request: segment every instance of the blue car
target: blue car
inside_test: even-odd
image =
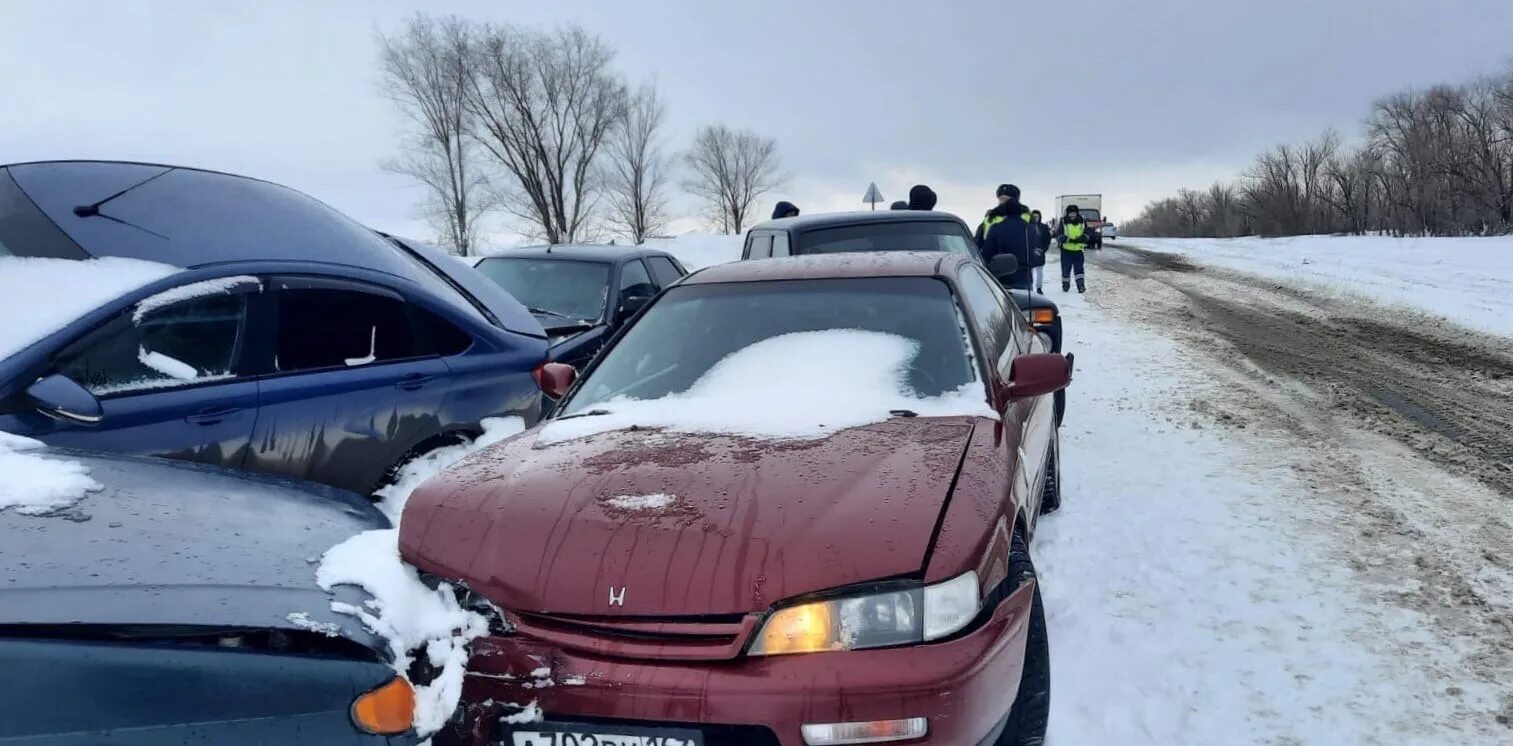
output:
[[[364,494],[381,487],[410,459],[478,435],[484,418],[516,415],[532,425],[540,414],[539,368],[549,355],[546,332],[522,305],[460,261],[376,234],[312,198],[282,186],[238,176],[170,166],[105,162],[48,162],[0,167],[0,255],[62,259],[118,257],[166,264],[165,276],[111,299],[0,362],[0,430],[30,436],[52,445],[117,453],[162,456],[307,479]]]
[[[41,517],[0,511],[0,744],[156,746],[163,744],[414,745],[410,684],[395,675],[388,645],[354,618],[331,611],[332,600],[361,605],[368,597],[354,586],[334,586],[331,596],[317,587],[311,559],[361,531],[389,528],[388,520],[362,496],[312,484],[158,460],[44,449],[38,457],[79,462],[100,487],[69,507]]]

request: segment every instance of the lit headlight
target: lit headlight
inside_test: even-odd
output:
[[[750,651],[752,655],[772,655],[885,647],[930,641],[951,635],[965,627],[977,614],[981,606],[976,572],[968,573],[935,585],[802,604],[778,609],[763,625]]]

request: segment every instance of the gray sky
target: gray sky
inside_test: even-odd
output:
[[[992,203],[992,188],[1004,180],[1021,185],[1027,204],[1048,209],[1061,192],[1103,192],[1110,217],[1130,218],[1146,200],[1234,174],[1261,148],[1314,135],[1330,124],[1353,137],[1374,98],[1406,88],[1461,81],[1501,69],[1513,55],[1513,3],[1502,0],[1154,0],[875,2],[772,0],[757,3],[577,0],[327,1],[266,0],[261,2],[0,0],[0,162],[57,158],[116,158],[160,161],[232,171],[274,180],[309,192],[373,226],[420,236],[430,235],[416,219],[417,190],[378,166],[396,148],[402,120],[378,90],[374,34],[397,29],[416,10],[528,25],[576,22],[601,35],[618,51],[618,67],[632,80],[656,78],[669,104],[671,143],[680,147],[704,123],[725,122],[777,137],[790,180],[766,200],[791,199],[807,211],[857,208],[870,180],[892,201],[918,180],[935,186],[943,205],[972,220]]]

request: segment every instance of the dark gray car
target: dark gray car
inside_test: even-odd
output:
[[[415,741],[412,731],[386,735],[364,732],[353,719],[355,699],[396,681],[383,642],[350,618],[331,612],[332,596],[314,585],[315,561],[324,551],[358,532],[390,526],[382,514],[356,494],[279,478],[240,474],[192,464],[54,450],[38,454],[82,462],[103,488],[56,514],[37,516],[0,512],[0,745],[56,746],[108,743],[128,746],[189,743],[240,744],[409,744]],[[337,586],[335,599],[357,604],[366,600],[357,588]]]

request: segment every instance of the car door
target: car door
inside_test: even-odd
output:
[[[16,425],[6,426],[58,446],[138,455],[161,456],[231,467],[243,466],[258,412],[258,384],[248,376],[250,303],[262,286],[257,278],[239,277],[190,283],[149,297],[59,349],[49,371],[72,379],[98,398],[102,415],[95,423],[33,415],[15,417]]]
[[[998,283],[976,264],[963,266],[958,282],[982,348],[980,352],[1002,381],[1011,381],[1013,359],[1022,353],[1013,328],[1008,299],[1004,295]],[[1010,402],[1003,415],[1004,446],[1014,458],[1015,472],[1013,483],[1015,503],[1024,506],[1032,521],[1039,514],[1040,495],[1033,488],[1039,483],[1047,445],[1037,442],[1037,434],[1029,429],[1041,400],[1049,397],[1037,397]]]
[[[667,257],[659,256],[649,256],[646,261],[655,282],[660,289],[672,284],[686,274],[674,261]]]
[[[258,381],[260,410],[247,461],[249,469],[298,477],[365,493],[376,488],[389,469],[411,448],[437,431],[438,419],[447,390],[448,366],[421,343],[406,299],[391,289],[343,279],[280,276],[273,281],[266,308],[272,332],[267,343],[272,352],[270,371]]]
[[[644,263],[639,259],[633,259],[623,263],[620,268],[615,296],[614,315],[614,325],[622,325],[632,317],[653,297],[657,294],[658,289]]]

